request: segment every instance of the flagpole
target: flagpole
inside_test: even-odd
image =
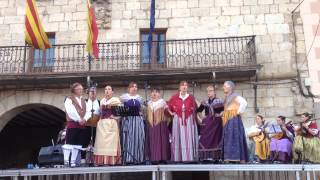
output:
[[[150,25],[148,41],[149,53],[149,62],[151,66],[152,54],[153,38],[153,34],[155,27],[155,0],[151,0],[150,9]]]
[[[87,81],[87,85],[88,89],[90,86],[91,76],[90,78],[91,67],[92,55],[91,57],[90,53],[88,53],[88,68]]]
[[[88,71],[91,72],[91,65],[92,57],[89,53],[88,56],[88,61],[89,65],[88,63],[89,67]]]
[[[85,163],[88,163],[89,167],[93,165],[93,145],[94,147],[93,140],[93,133],[94,129],[92,125],[90,128],[90,143],[87,148],[87,153],[90,154],[89,157],[88,162]],[[89,102],[90,97],[89,92],[90,94],[90,89],[93,84],[93,81],[92,83],[90,75],[91,69],[91,65],[92,57],[89,52],[88,55],[88,67],[87,82],[87,86],[88,100]],[[91,120],[93,120],[94,113],[94,109],[93,104],[94,106],[94,102],[95,101],[91,100],[92,101],[91,114]]]

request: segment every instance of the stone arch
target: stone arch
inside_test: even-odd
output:
[[[62,94],[62,93],[44,90],[37,90],[33,91],[16,91],[5,97],[0,100],[0,131],[4,128],[7,123],[18,114],[25,111],[30,110],[28,109],[44,106],[52,106],[61,110],[64,111],[64,107],[63,103],[65,98],[65,94]]]

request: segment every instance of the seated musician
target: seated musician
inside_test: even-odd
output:
[[[269,140],[265,132],[265,123],[264,119],[262,115],[257,115],[255,121],[257,123],[250,128],[249,128],[248,132],[248,136],[251,141],[250,151],[250,161],[253,162],[263,162],[267,160],[270,154],[269,147]]]
[[[293,147],[294,147],[293,156],[295,161],[305,161],[313,163],[320,163],[320,145],[319,130],[317,129],[317,125],[315,121],[312,121],[311,116],[309,113],[305,112],[301,116],[300,126],[295,129],[297,134]]]
[[[277,119],[277,125],[280,126],[280,132],[276,132],[273,134],[271,134],[270,149],[270,160],[274,162],[274,161],[284,163],[290,163],[292,159],[292,144],[294,136],[294,130],[293,126],[289,123],[286,123],[286,117],[282,116],[278,116]]]

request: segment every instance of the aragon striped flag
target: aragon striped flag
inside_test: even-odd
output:
[[[40,21],[36,5],[35,0],[26,0],[26,6],[25,25],[25,41],[30,45],[37,49],[41,49],[43,50],[47,49],[51,47],[47,36]]]
[[[88,33],[87,37],[86,48],[89,54],[96,58],[98,58],[99,50],[97,45],[98,31],[94,9],[92,0],[87,0],[88,14],[87,20],[88,28]]]

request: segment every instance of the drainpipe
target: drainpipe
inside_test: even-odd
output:
[[[255,113],[259,113],[259,110],[257,102],[257,88],[258,84],[257,86],[258,78],[258,77],[256,74],[255,78],[256,76],[255,81],[257,83],[253,84],[254,94],[254,107]]]

